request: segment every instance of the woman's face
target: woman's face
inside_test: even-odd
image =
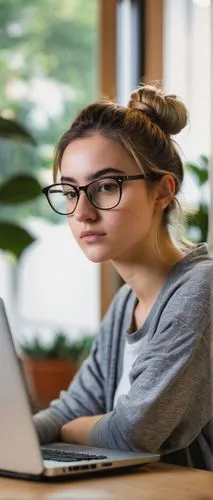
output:
[[[140,252],[150,239],[154,221],[156,217],[155,208],[157,196],[157,190],[148,191],[145,180],[123,182],[121,202],[114,208],[110,210],[101,210],[94,207],[87,198],[85,193],[81,191],[77,207],[74,213],[68,216],[68,223],[77,242],[89,260],[94,262],[130,260]],[[122,147],[101,135],[97,133],[91,136],[75,140],[68,145],[63,154],[61,165],[61,181],[68,182],[76,186],[81,186],[89,183],[94,173],[99,178],[114,175],[136,175],[141,173],[134,161]],[[91,234],[83,234],[87,231]]]

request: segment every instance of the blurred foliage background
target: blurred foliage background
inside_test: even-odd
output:
[[[186,231],[190,240],[198,243],[202,242],[206,242],[208,237],[208,218],[209,203],[206,191],[206,188],[208,188],[209,174],[209,162],[208,158],[204,155],[200,155],[196,162],[186,162],[185,167],[186,171],[190,173],[195,183],[199,190],[199,196],[196,208],[187,212],[185,223],[186,227]]]
[[[9,141],[5,137],[0,137],[0,183],[8,180],[12,175],[26,173],[35,175],[43,186],[50,181],[53,150],[61,134],[67,129],[78,110],[85,104],[95,99],[97,95],[97,88],[98,12],[98,0],[30,0],[0,0],[0,47],[0,116],[17,121],[27,129],[37,144],[36,148],[28,143]],[[35,216],[42,216],[54,222],[60,221],[57,215],[50,211],[44,198],[40,197],[33,201],[29,201],[16,206],[4,204],[1,208],[1,218],[14,221],[26,218],[30,215]]]

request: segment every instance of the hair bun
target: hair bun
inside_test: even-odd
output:
[[[186,126],[188,118],[187,110],[183,102],[175,95],[168,95],[162,90],[155,86],[149,85],[144,85],[131,93],[130,100],[128,104],[129,107],[141,110],[151,121],[155,123],[165,132],[172,135],[178,133]]]

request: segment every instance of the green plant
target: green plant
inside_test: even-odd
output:
[[[193,212],[189,212],[186,217],[186,228],[190,235],[190,239],[193,232],[196,234],[196,242],[203,242],[207,241],[208,233],[208,204],[206,200],[203,195],[203,189],[206,185],[208,181],[208,171],[209,163],[208,158],[204,155],[200,155],[197,163],[193,163],[187,162],[185,165],[186,169],[191,173],[200,189],[200,197],[197,210]]]
[[[37,179],[30,175],[26,174],[20,174],[11,177],[0,184],[0,206],[10,204],[15,205],[26,202],[35,198],[41,194],[41,187]],[[10,221],[1,220],[0,223],[0,248],[9,251],[18,258],[19,258],[24,249],[33,242],[35,238],[25,229],[18,224]],[[0,138],[22,142],[35,146],[34,138],[31,135],[24,127],[14,120],[9,120],[0,116]]]
[[[31,134],[27,131],[25,127],[24,127],[16,121],[14,120],[7,119],[1,116],[0,117],[0,136],[1,138],[10,139],[30,144],[34,147],[36,145],[35,141]]]
[[[27,356],[37,360],[46,359],[61,359],[76,361],[80,363],[88,356],[91,349],[94,337],[91,335],[84,335],[81,339],[74,341],[70,340],[67,335],[60,331],[54,334],[51,344],[47,344],[38,336],[40,335],[35,335],[32,340],[27,340],[22,342],[20,346],[23,353]]]

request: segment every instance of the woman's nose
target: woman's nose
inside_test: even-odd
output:
[[[97,219],[98,215],[97,209],[95,208],[89,200],[84,192],[80,192],[79,198],[78,201],[77,206],[73,215],[77,221],[82,222],[80,221],[89,220],[87,219],[93,220]]]

